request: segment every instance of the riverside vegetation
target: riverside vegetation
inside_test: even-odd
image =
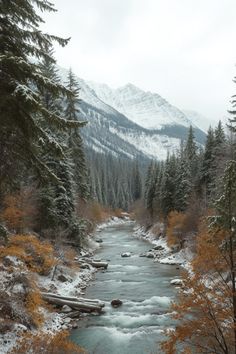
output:
[[[79,88],[72,70],[69,71],[66,84],[60,81],[53,52],[53,42],[65,47],[69,40],[43,33],[39,27],[43,21],[39,13],[55,11],[54,6],[46,0],[0,1],[0,16],[3,35],[1,41],[0,64],[1,81],[0,86],[0,117],[1,121],[0,140],[0,264],[1,275],[0,330],[3,341],[8,333],[20,333],[22,337],[13,349],[13,353],[75,353],[82,352],[81,348],[68,340],[68,333],[44,332],[45,314],[55,310],[45,304],[41,294],[43,290],[38,278],[50,276],[58,263],[80,272],[75,259],[98,223],[115,214],[121,215],[121,209],[132,212],[138,223],[154,230],[157,237],[165,236],[170,247],[176,252],[188,247],[194,255],[187,274],[183,275],[184,288],[174,306],[174,317],[179,320],[176,328],[167,332],[161,348],[167,353],[208,353],[225,354],[236,353],[236,295],[235,272],[236,194],[235,126],[236,120],[235,99],[232,100],[232,118],[225,130],[220,121],[215,129],[209,127],[205,147],[196,144],[192,126],[177,153],[168,155],[166,162],[150,161],[135,161],[100,154],[84,148],[80,132],[87,123],[79,119]]]

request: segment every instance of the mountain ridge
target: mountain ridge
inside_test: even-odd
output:
[[[146,92],[134,85],[130,83],[116,89],[111,89],[107,84],[97,84],[80,78],[76,76],[80,90],[80,103],[78,107],[80,111],[80,119],[89,121],[87,126],[81,130],[86,147],[101,153],[110,153],[118,157],[145,159],[157,159],[162,160],[166,158],[167,154],[178,150],[180,145],[180,140],[186,140],[189,127],[192,123],[180,110],[172,105],[156,93]],[[204,144],[205,134],[201,129],[195,127],[195,131],[196,139],[199,144]],[[68,71],[60,67],[60,75],[65,83]],[[163,119],[162,112],[164,112],[167,119]],[[146,118],[146,124],[142,123]],[[152,128],[153,122],[156,123]],[[160,116],[162,120],[158,120]],[[150,115],[150,108],[152,115]]]

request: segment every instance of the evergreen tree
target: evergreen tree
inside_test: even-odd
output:
[[[142,192],[142,183],[139,169],[137,161],[136,160],[134,167],[133,165],[132,174],[132,197],[133,201],[135,201],[141,198]]]
[[[176,159],[175,155],[171,155],[173,156],[168,156],[167,159],[162,180],[161,191],[161,205],[162,215],[166,218],[170,212],[174,210],[175,208],[175,202],[174,198],[176,187]]]
[[[179,211],[177,212],[182,212],[186,210],[189,204],[192,188],[191,176],[190,167],[188,162],[182,155],[182,158],[178,159],[177,162],[178,164],[176,174],[176,188],[174,198],[175,210]]]
[[[185,148],[185,155],[190,167],[191,175],[192,178],[194,179],[196,175],[197,171],[197,148],[195,140],[195,138],[192,126],[190,126],[187,140]]]
[[[215,157],[214,153],[216,144],[214,132],[212,128],[210,127],[208,131],[206,142],[205,149],[202,166],[202,172],[201,170],[202,178],[202,183],[204,184],[205,188],[206,200],[208,200],[209,199],[212,188],[213,181],[215,173]]]
[[[53,63],[54,59],[49,56],[46,49],[55,41],[63,46],[67,44],[68,40],[42,33],[38,28],[43,21],[41,17],[35,12],[37,8],[43,11],[55,11],[51,3],[47,1],[35,0],[30,1],[24,0],[19,4],[15,1],[2,0],[0,5],[1,21],[1,28],[4,35],[1,40],[0,76],[1,74],[0,93],[1,97],[0,110],[1,127],[0,138],[2,143],[5,139],[10,136],[11,144],[6,143],[0,163],[0,170],[4,172],[4,162],[8,158],[17,165],[21,162],[28,167],[34,167],[41,176],[50,174],[50,171],[42,160],[41,148],[47,145],[49,149],[56,154],[63,155],[63,148],[56,138],[50,135],[45,128],[47,125],[65,131],[72,127],[79,126],[80,122],[67,121],[57,114],[46,107],[42,102],[41,97],[39,92],[44,88],[53,93],[69,94],[67,90],[60,84],[52,81],[44,77],[37,62],[31,62],[29,58],[32,57],[48,60]]]
[[[145,185],[146,186],[145,195],[145,203],[146,207],[150,214],[151,218],[152,220],[153,218],[155,209],[154,204],[156,194],[156,190],[159,172],[159,169],[157,163],[155,163],[152,161],[149,166],[148,168]]]
[[[90,197],[89,190],[89,185],[87,165],[83,146],[83,142],[78,129],[76,128],[70,131],[69,139],[68,143],[71,151],[71,157],[74,164],[74,178],[77,195],[82,199],[86,200]],[[67,96],[65,103],[66,104],[65,111],[65,116],[67,120],[78,120],[79,111],[78,107],[79,101],[78,94],[79,96],[79,88],[75,77],[71,69],[69,69],[66,87],[71,93],[71,95]]]

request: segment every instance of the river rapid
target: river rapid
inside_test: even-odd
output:
[[[179,271],[175,266],[160,264],[139,255],[149,250],[151,246],[148,242],[138,239],[134,235],[134,223],[129,222],[104,229],[97,236],[103,239],[101,247],[96,253],[96,257],[110,261],[107,271],[97,271],[94,280],[87,289],[85,296],[92,299],[100,299],[106,303],[104,314],[99,316],[90,315],[79,322],[79,328],[72,332],[71,339],[85,349],[90,354],[136,354],[161,353],[159,343],[164,339],[163,330],[175,326],[170,316],[170,303],[174,300],[177,290],[169,283],[173,279],[179,277]],[[112,308],[109,302],[113,299],[120,299],[124,302],[120,308]],[[132,256],[128,258],[121,258],[122,252],[132,252]]]

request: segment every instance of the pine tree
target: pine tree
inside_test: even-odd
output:
[[[185,155],[190,167],[191,175],[192,178],[194,179],[196,175],[197,171],[197,148],[195,140],[194,132],[192,126],[190,126],[187,140],[185,148]]]
[[[173,156],[168,156],[167,159],[162,180],[161,191],[161,207],[162,215],[166,218],[170,212],[174,210],[175,208],[175,203],[174,198],[176,187],[176,159],[175,155],[171,155]]]
[[[192,190],[192,186],[191,177],[190,167],[188,162],[182,155],[182,158],[178,159],[177,162],[178,164],[176,174],[176,188],[174,198],[175,210],[179,211],[177,212],[182,212],[186,210],[189,204]]]
[[[205,148],[202,166],[202,172],[201,170],[202,178],[202,183],[204,184],[205,188],[206,200],[208,200],[210,196],[211,191],[215,173],[215,157],[214,153],[216,144],[214,132],[212,128],[210,127],[208,131]]]
[[[42,102],[39,91],[45,89],[53,93],[69,94],[63,85],[52,81],[43,76],[38,62],[31,62],[29,58],[34,56],[38,59],[44,59],[54,63],[54,59],[48,55],[47,50],[54,40],[64,47],[67,44],[68,40],[42,33],[39,29],[39,25],[43,22],[42,18],[35,12],[37,8],[43,11],[55,11],[53,6],[49,1],[34,0],[30,1],[24,0],[19,4],[15,1],[2,0],[0,5],[1,21],[1,28],[4,35],[1,40],[0,75],[1,75],[0,92],[1,97],[0,110],[1,127],[0,140],[5,140],[7,136],[10,137],[11,144],[6,143],[1,160],[1,166],[0,171],[4,170],[4,161],[9,158],[16,164],[22,163],[28,167],[34,167],[40,175],[52,175],[41,159],[41,150],[46,144],[50,150],[56,154],[63,155],[63,149],[61,145],[55,137],[50,136],[45,128],[47,126],[51,126],[58,130],[68,130],[69,128],[82,125],[79,122],[67,121],[54,112],[48,109]]]
[[[74,178],[77,195],[84,200],[86,200],[90,197],[89,188],[89,183],[87,165],[84,151],[83,142],[78,128],[70,131],[69,139],[68,144],[71,151],[71,157],[74,164]],[[65,99],[65,118],[70,121],[71,120],[79,120],[79,112],[78,105],[80,101],[78,97],[79,93],[79,88],[75,77],[71,69],[69,69],[66,87],[72,93]]]
[[[132,172],[132,200],[135,201],[141,198],[142,192],[142,183],[139,169],[138,162],[136,161],[133,167]]]
[[[156,193],[157,182],[159,173],[159,169],[157,164],[152,161],[149,166],[148,168],[145,185],[145,203],[146,207],[150,214],[151,218],[152,220],[154,216],[154,204]]]

